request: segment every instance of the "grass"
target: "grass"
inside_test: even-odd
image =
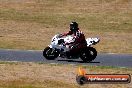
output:
[[[1,88],[48,88],[46,87],[50,88],[54,88],[52,87],[57,88],[59,87],[60,88],[65,88],[70,87],[71,88],[75,88],[78,86],[76,85],[77,86],[74,85],[61,82],[57,81],[50,80],[46,80],[42,82],[41,82],[27,83],[23,81],[15,80],[17,81],[11,81],[7,82],[10,84],[6,84],[2,83],[5,85],[1,85]]]
[[[83,86],[79,86],[76,82],[76,76],[78,72],[78,67],[80,67],[81,66],[76,65],[77,66],[67,65],[62,65],[62,63],[60,67],[60,64],[56,65],[50,64],[35,63],[27,62],[29,63],[23,62],[0,62],[0,88],[48,88],[46,87],[51,88],[81,88],[94,88],[98,86],[98,88],[110,88],[108,87],[115,88],[121,88],[132,87],[132,84],[113,84],[115,85],[109,84],[87,84]],[[85,68],[88,74],[108,74],[132,74],[132,68],[124,68],[105,66],[82,66],[84,68]]]
[[[77,21],[79,24],[80,28],[85,34],[86,38],[88,37],[92,37],[97,36],[101,38],[101,43],[94,47],[96,47],[98,52],[102,53],[132,53],[132,44],[131,46],[132,40],[132,29],[131,31],[132,19],[131,0],[83,0],[85,1],[79,0],[49,0],[51,1],[45,0],[30,0],[24,1],[26,0],[19,1],[15,0],[9,1],[11,0],[7,0],[5,1],[0,1],[0,48],[21,49],[41,49],[41,50],[49,44],[52,37],[54,35],[59,32],[59,33],[68,31],[69,27],[69,23],[73,20]]]
[[[85,33],[86,38],[89,37],[93,37],[97,36],[101,38],[100,43],[95,46],[98,52],[103,53],[132,53],[132,28],[131,30],[132,22],[132,0],[0,0],[0,48],[8,49],[32,49],[34,50],[39,49],[41,50],[49,44],[51,39],[56,33],[60,32],[65,32],[69,30],[69,23],[73,20],[78,22],[81,30]],[[80,88],[75,81],[75,77],[79,66],[63,65],[52,64],[34,63],[9,62],[8,62],[0,62],[0,88],[59,88]],[[110,74],[132,74],[132,68],[120,68],[108,66],[84,66],[88,73],[100,74],[99,73],[105,74],[109,73]],[[128,84],[99,84],[85,85],[80,87],[83,88],[96,88],[98,85],[98,88],[127,88],[132,87],[132,83]]]

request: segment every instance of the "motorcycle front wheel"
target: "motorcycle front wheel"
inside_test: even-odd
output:
[[[43,56],[48,60],[55,60],[55,58],[57,58],[59,56],[59,52],[56,50],[49,47],[46,47],[43,52]]]

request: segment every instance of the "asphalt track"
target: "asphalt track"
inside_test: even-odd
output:
[[[98,54],[98,55],[95,60],[89,63],[83,63],[81,59],[71,59],[57,58],[56,60],[52,60],[50,61],[45,59],[42,54],[42,51],[37,51],[27,50],[29,51],[23,50],[14,50],[4,49],[0,49],[0,61],[14,61],[29,62],[35,62],[50,63],[68,64],[72,64],[74,65],[78,64],[79,65],[89,65],[104,66],[109,66],[124,67],[132,67],[132,54],[105,54],[107,53],[102,54]]]

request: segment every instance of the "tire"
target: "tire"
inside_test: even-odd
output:
[[[83,76],[79,75],[81,76],[76,76],[76,82],[80,85],[82,85],[86,83],[87,81],[87,79]]]
[[[97,52],[95,48],[91,47],[87,47],[86,49],[82,50],[80,57],[83,61],[84,62],[90,62],[96,58],[97,54]]]
[[[89,53],[90,51],[90,56],[91,60],[94,60],[96,58],[97,54],[97,53],[96,49],[92,47],[88,47]]]
[[[53,51],[53,49],[49,47],[46,47],[43,52],[43,56],[48,60],[55,60],[55,57],[56,59],[59,55],[59,52],[56,50]]]

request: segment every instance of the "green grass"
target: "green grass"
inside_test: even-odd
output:
[[[17,66],[17,62],[12,62],[8,61],[10,62],[6,61],[0,61],[0,64],[11,64],[9,65],[16,64]]]

